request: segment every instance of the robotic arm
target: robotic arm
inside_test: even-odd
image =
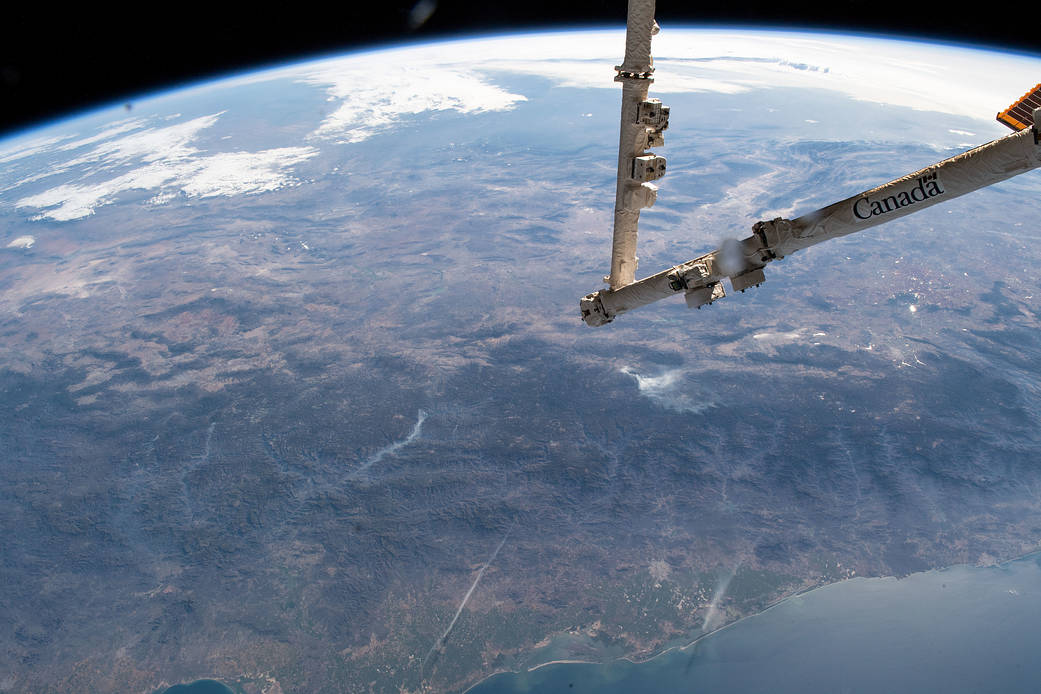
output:
[[[588,325],[599,326],[611,322],[617,315],[681,292],[689,308],[699,308],[726,296],[722,280],[728,278],[733,290],[742,291],[765,282],[764,265],[814,244],[860,231],[1041,167],[1041,83],[996,117],[1017,132],[792,220],[780,218],[756,223],[749,238],[726,243],[719,249],[640,280],[635,281],[637,231],[640,209],[655,204],[657,189],[651,182],[665,174],[665,159],[646,150],[664,143],[663,131],[668,127],[669,108],[647,96],[654,68],[650,48],[651,38],[658,28],[653,16],[655,0],[629,0],[625,59],[614,78],[623,86],[611,273],[605,280],[610,288],[590,293],[580,300],[581,317]]]

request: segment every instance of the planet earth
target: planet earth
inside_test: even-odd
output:
[[[1035,172],[769,265],[764,285],[696,312],[667,300],[591,329],[579,319],[578,298],[600,287],[608,270],[620,91],[612,79],[624,49],[624,33],[614,29],[514,35],[391,47],[262,70],[134,99],[0,140],[0,475],[0,691],[154,691],[197,680],[217,680],[240,692],[460,692],[496,672],[522,671],[550,659],[644,659],[808,589],[861,576],[901,576],[952,565],[991,565],[1041,548],[1040,174]],[[1008,133],[993,117],[1040,80],[1041,58],[992,49],[853,35],[665,26],[654,42],[656,72],[650,93],[672,108],[658,203],[641,215],[640,274],[650,274],[747,235],[756,220],[803,214]]]

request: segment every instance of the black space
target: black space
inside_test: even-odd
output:
[[[127,11],[115,5],[88,3],[61,7],[46,2],[0,9],[0,134],[81,109],[110,102],[126,101],[151,90],[293,59],[385,43],[494,32],[587,25],[624,25],[626,0],[490,0],[437,0],[436,9],[422,26],[410,28],[410,11],[417,0],[376,0],[374,9],[355,0],[336,3],[278,3],[278,11],[249,9],[244,5],[184,3],[169,5],[136,5]],[[658,20],[665,28],[670,24],[768,25],[869,32],[992,45],[1041,54],[1041,41],[1028,13],[974,3],[970,11],[933,0],[837,0],[828,4],[713,0],[698,3],[658,0]]]

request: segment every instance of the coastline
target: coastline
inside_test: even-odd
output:
[[[494,677],[505,674],[513,674],[517,675],[534,672],[543,668],[554,665],[572,664],[577,665],[606,665],[613,662],[626,662],[636,665],[647,663],[676,651],[682,651],[692,647],[702,640],[725,630],[744,621],[765,613],[786,601],[806,594],[818,589],[841,582],[836,581],[831,583],[803,588],[775,600],[760,610],[750,614],[742,616],[730,622],[703,633],[684,643],[671,645],[645,658],[636,658],[629,656],[621,656],[601,661],[563,658],[546,661],[519,670],[507,669],[498,670],[489,674],[465,689],[461,694],[467,694]]]
[[[552,665],[580,664],[605,666],[615,662],[624,662],[636,665],[641,665],[675,652],[686,651],[705,639],[753,618],[760,616],[793,599],[805,596],[822,589],[851,581],[874,581],[892,579],[899,581],[917,575],[929,574],[952,570],[960,567],[976,569],[998,568],[1034,557],[1041,557],[1041,546],[1021,555],[991,564],[978,564],[958,563],[929,569],[900,576],[891,575],[877,576],[856,576],[818,585],[807,586],[775,600],[756,612],[742,616],[735,620],[699,635],[688,642],[669,646],[646,658],[635,658],[628,656],[622,656],[601,661],[562,658],[551,660],[518,670],[502,669],[489,674],[465,689],[461,694],[467,694],[494,677],[505,674],[519,675],[533,672]]]

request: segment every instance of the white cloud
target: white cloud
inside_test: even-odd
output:
[[[6,248],[21,249],[30,249],[35,243],[35,238],[29,234],[15,238],[6,245]]]
[[[65,164],[64,169],[80,166],[89,166],[85,180],[64,184],[18,200],[15,207],[43,209],[36,219],[48,218],[60,221],[68,221],[92,215],[98,207],[112,202],[119,193],[131,190],[157,190],[150,203],[161,204],[179,195],[191,197],[250,194],[274,190],[295,182],[288,169],[318,154],[313,147],[289,147],[250,152],[228,152],[205,155],[193,144],[202,131],[216,123],[221,114],[217,113],[165,127],[148,129],[98,143],[92,150]],[[98,174],[118,166],[132,165],[140,162],[144,164],[112,178],[97,180]]]
[[[177,196],[178,192],[190,197],[212,197],[222,195],[254,194],[277,189],[296,182],[286,170],[318,154],[317,150],[309,147],[296,147],[249,152],[236,152],[186,158],[179,160],[157,161],[124,174],[98,183],[62,185],[17,201],[16,206],[45,209],[37,218],[48,218],[59,221],[68,221],[89,216],[100,206],[111,203],[118,193],[133,190],[160,190],[149,202],[162,204]]]
[[[63,144],[56,149],[65,150],[70,150],[77,149],[113,138],[123,133],[142,128],[148,125],[144,119],[126,119],[126,120],[113,123],[97,134],[74,140]]]
[[[193,143],[202,131],[215,125],[223,111],[164,127],[149,129],[99,143],[93,150],[69,162],[70,167],[84,163],[97,162],[107,168],[125,164],[137,160],[148,162],[170,161],[190,158],[198,153]]]
[[[181,177],[177,184],[188,197],[208,197],[259,193],[278,189],[294,181],[284,172],[287,168],[297,165],[316,155],[319,151],[310,147],[288,147],[251,152],[233,152],[221,153],[198,159],[197,165],[188,176]]]
[[[477,75],[471,66],[459,64],[458,57],[449,51],[452,63],[435,62],[411,64],[401,60],[400,51],[390,54],[395,59],[373,71],[367,61],[354,56],[323,65],[305,75],[302,81],[325,87],[331,101],[339,104],[331,115],[326,117],[314,133],[315,137],[336,139],[347,142],[360,142],[400,121],[403,116],[431,111],[451,110],[466,114],[511,109],[517,102],[526,100],[524,96],[511,93],[494,85]]]
[[[69,135],[50,137],[34,137],[26,139],[16,138],[0,144],[0,163],[7,163],[32,156],[53,149],[56,144],[68,139]]]

